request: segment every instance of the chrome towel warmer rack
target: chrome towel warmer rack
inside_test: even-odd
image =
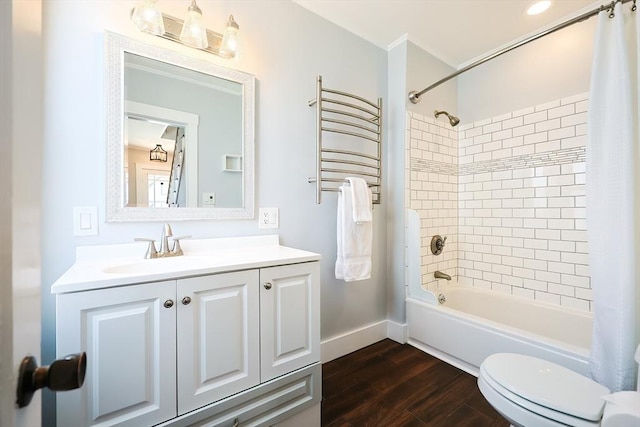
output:
[[[339,192],[339,186],[346,182],[345,177],[359,177],[365,179],[372,192],[373,203],[380,204],[381,198],[382,107],[382,98],[378,98],[376,103],[350,93],[324,88],[322,84],[322,76],[317,76],[316,97],[308,102],[309,107],[316,105],[316,176],[309,178],[308,183],[316,182],[316,202],[320,205],[322,191]]]

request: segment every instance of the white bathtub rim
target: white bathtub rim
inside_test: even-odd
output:
[[[434,296],[433,300],[426,301],[414,296],[410,294],[408,298],[427,303],[441,307],[446,307],[446,304],[440,304],[436,301],[440,293],[446,296],[446,292],[450,290],[460,290],[469,291],[477,293],[490,293],[499,297],[507,298],[511,298],[530,305],[547,308],[553,310],[560,311],[579,316],[593,318],[593,313],[592,312],[564,306],[543,301],[536,300],[517,295],[509,294],[493,290],[464,285],[457,282],[454,284],[450,284],[442,285],[438,291],[438,295],[434,292],[421,286],[422,291],[432,294]]]
[[[447,292],[452,291],[460,291],[481,294],[490,294],[498,298],[512,299],[520,303],[583,318],[593,319],[593,313],[588,311],[562,306],[555,304],[531,299],[516,295],[509,294],[482,288],[478,288],[466,285],[462,285],[456,282],[455,284],[449,284],[441,286],[437,295],[432,291],[421,287],[422,291],[427,294],[425,300],[415,296],[409,295],[405,298],[405,306],[409,299],[418,302],[453,313],[462,313],[462,316],[469,316],[473,319],[478,320],[484,323],[488,322],[492,325],[499,328],[503,327],[512,332],[516,331],[529,338],[551,342],[588,358],[590,354],[590,350],[586,347],[573,344],[544,335],[519,328],[500,322],[489,319],[447,306],[446,301],[443,305],[438,302],[439,295],[447,296]]]
[[[586,348],[578,346],[554,339],[543,335],[530,332],[523,329],[512,327],[508,325],[458,310],[450,308],[445,305],[434,304],[422,301],[418,299],[410,297],[406,299],[406,303],[418,304],[433,310],[440,310],[445,317],[454,318],[467,324],[481,324],[492,332],[501,335],[505,335],[509,338],[524,342],[521,338],[525,338],[547,351],[558,353],[566,357],[582,362],[590,359],[590,350]],[[413,338],[409,337],[408,343],[412,341],[417,342]],[[425,342],[420,344],[428,346]],[[450,358],[455,356],[448,355]],[[530,301],[525,298],[523,300]],[[435,349],[432,350],[436,351],[441,352]]]

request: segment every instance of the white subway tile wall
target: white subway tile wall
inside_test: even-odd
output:
[[[423,284],[430,288],[438,287],[432,272],[440,270],[457,277],[459,283],[493,290],[582,310],[592,310],[586,238],[585,179],[586,113],[588,92],[451,129],[450,125],[413,113],[408,114],[408,180],[407,205],[418,211],[422,220],[422,264]],[[449,238],[443,255],[433,256],[428,248],[432,234],[447,234]]]
[[[443,117],[439,120],[410,112],[407,121],[407,151],[406,155],[407,179],[406,206],[417,211],[421,219],[420,239],[421,243],[421,269],[422,283],[431,289],[437,286],[433,273],[438,270],[450,275],[456,281],[458,259],[457,242],[458,214],[458,172],[457,168],[458,148],[457,139],[459,134]],[[435,234],[447,237],[443,253],[437,256],[433,255],[430,249],[431,239]]]

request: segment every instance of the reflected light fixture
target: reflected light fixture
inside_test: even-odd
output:
[[[131,11],[131,18],[133,22],[141,31],[156,35],[160,37],[208,52],[227,59],[234,58],[238,50],[238,40],[239,26],[231,15],[224,30],[224,35],[207,29],[204,23],[202,11],[197,5],[195,0],[191,0],[184,21],[169,15],[163,14],[156,5],[158,0],[142,0],[139,5]]]
[[[197,5],[195,0],[192,0],[191,4],[188,8],[183,24],[182,30],[180,34],[180,39],[183,44],[200,49],[204,49],[208,47],[207,30],[204,24],[201,10]]]
[[[161,144],[157,144],[156,147],[151,150],[150,151],[150,161],[163,162],[167,162],[167,151],[166,151],[162,148]]]
[[[551,6],[552,2],[551,0],[540,0],[542,1],[537,1],[531,4],[527,7],[526,12],[529,15],[536,15],[541,13],[545,11]]]

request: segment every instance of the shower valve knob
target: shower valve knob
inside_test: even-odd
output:
[[[430,247],[431,247],[432,254],[437,255],[441,254],[444,248],[447,237],[443,237],[439,235],[435,235],[432,239]]]

